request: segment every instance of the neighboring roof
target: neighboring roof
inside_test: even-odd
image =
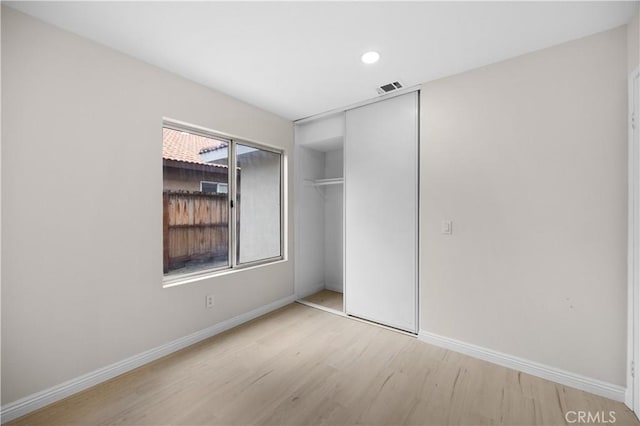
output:
[[[199,154],[203,154],[225,148],[228,146],[225,144],[221,144],[219,145],[213,145],[203,148],[199,151]]]
[[[200,164],[215,167],[227,168],[227,165],[208,163],[202,160],[200,153],[212,151],[227,145],[225,142],[219,141],[214,139],[166,128],[163,128],[163,159],[178,161],[195,164]]]

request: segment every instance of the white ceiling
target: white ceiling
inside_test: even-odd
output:
[[[375,87],[397,80],[409,86],[457,73],[625,24],[637,10],[637,2],[605,2],[2,2],[14,8],[282,116],[294,120],[351,104],[377,96]],[[361,53],[375,49],[382,55],[378,64],[366,65],[360,62]]]

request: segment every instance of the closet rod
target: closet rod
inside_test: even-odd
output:
[[[318,179],[314,180],[308,179],[304,179],[306,180],[304,181],[309,183],[313,186],[324,186],[328,185],[343,184],[345,179],[341,178],[328,178],[326,179]]]

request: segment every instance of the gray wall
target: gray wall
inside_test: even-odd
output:
[[[217,168],[213,170],[219,171],[219,173],[211,173],[174,167],[164,167],[163,180],[163,189],[173,191],[183,190],[194,191],[200,191],[200,181],[228,183],[228,169],[223,169]]]
[[[2,11],[2,229],[2,403],[5,404],[293,294],[293,264],[292,260],[171,288],[162,289],[162,117],[168,117],[280,147],[292,152],[293,130],[291,122],[4,7]],[[206,294],[215,294],[216,306],[208,310],[203,307]]]
[[[423,85],[421,99],[421,329],[618,385],[625,385],[627,181],[627,70],[626,27],[619,28]],[[441,220],[453,220],[453,235],[440,234]]]
[[[241,169],[240,184],[238,188],[240,196],[240,226],[239,230],[240,252],[239,262],[244,263],[266,259],[280,256],[280,158],[277,154],[266,151],[258,150],[238,156],[238,164]]]

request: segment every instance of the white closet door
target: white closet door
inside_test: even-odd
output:
[[[348,314],[412,332],[417,332],[418,204],[418,92],[414,92],[347,111],[344,153],[345,183],[345,292],[346,310]]]

